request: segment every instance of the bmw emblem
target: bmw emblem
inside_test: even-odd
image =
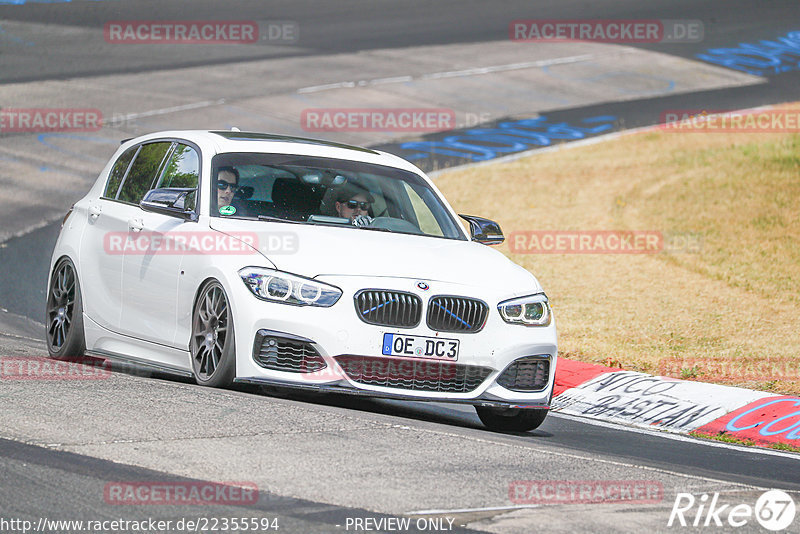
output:
[[[421,290],[426,291],[429,289],[429,285],[427,283],[420,281],[415,285]]]

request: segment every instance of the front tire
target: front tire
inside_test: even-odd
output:
[[[65,360],[83,357],[86,349],[83,321],[83,313],[81,292],[76,270],[71,260],[63,257],[55,266],[50,282],[46,307],[46,320],[47,327],[46,336],[48,353],[51,358],[59,360]]]
[[[215,280],[205,285],[196,302],[193,312],[191,346],[192,367],[196,382],[200,385],[212,387],[230,387],[235,376],[235,341],[233,320],[228,300],[222,285]]]
[[[511,432],[526,432],[537,428],[543,423],[549,410],[543,409],[507,409],[475,406],[476,411],[479,418],[487,428],[494,431]]]

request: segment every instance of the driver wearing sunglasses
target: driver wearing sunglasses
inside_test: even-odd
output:
[[[337,213],[340,217],[349,219],[352,224],[356,226],[365,226],[371,223],[373,219],[369,215],[369,211],[374,200],[371,194],[367,191],[359,186],[352,184],[347,184],[341,188],[337,193],[335,207]]]
[[[233,167],[226,166],[219,169],[217,175],[217,208],[231,205],[235,194],[238,189],[239,175],[238,171]]]

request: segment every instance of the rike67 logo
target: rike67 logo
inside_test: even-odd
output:
[[[745,503],[734,504],[728,503],[720,503],[720,494],[715,492],[710,496],[704,493],[698,497],[689,493],[678,493],[672,508],[667,525],[669,527],[677,526],[682,527],[742,527],[754,520],[764,528],[771,531],[783,531],[792,525],[796,512],[796,506],[792,496],[780,490],[770,490],[760,495],[753,506]]]

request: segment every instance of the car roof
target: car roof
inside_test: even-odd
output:
[[[418,168],[406,160],[392,154],[368,148],[324,140],[268,133],[212,130],[175,130],[156,132],[123,141],[123,145],[130,146],[135,144],[158,139],[182,139],[195,143],[203,150],[210,150],[214,153],[247,152],[305,155],[363,162],[395,167],[422,174]]]
[[[252,132],[230,131],[211,131],[209,132],[230,140],[255,141],[279,141],[293,143],[310,144],[341,148],[360,151],[373,154],[378,154],[373,150],[367,148],[317,139],[274,134]]]

